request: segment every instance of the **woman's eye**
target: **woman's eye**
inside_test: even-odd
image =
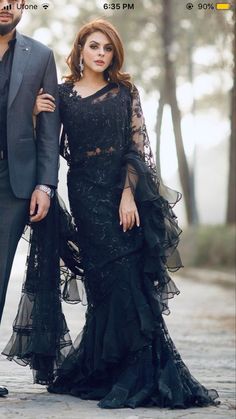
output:
[[[91,45],[89,46],[93,49],[96,49],[97,47],[97,45]]]
[[[109,52],[113,50],[112,47],[108,47],[107,46],[106,51],[110,51]]]

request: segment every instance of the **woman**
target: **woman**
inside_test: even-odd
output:
[[[171,207],[180,199],[179,194],[164,187],[157,176],[144,121],[138,91],[131,81],[129,74],[122,72],[123,48],[119,35],[113,26],[104,20],[99,19],[84,25],[79,32],[67,61],[70,71],[64,83],[59,86],[61,119],[63,126],[61,152],[68,162],[68,187],[70,206],[77,230],[77,238],[83,269],[83,279],[88,302],[86,321],[82,335],[62,364],[53,383],[48,388],[49,392],[69,394],[85,399],[100,400],[98,405],[103,408],[114,408],[158,405],[164,407],[183,408],[213,404],[218,395],[215,390],[207,390],[192,377],[177,351],[168,333],[162,315],[169,312],[167,301],[179,292],[168,274],[167,269],[174,271],[182,265],[176,249],[179,239],[180,230]],[[35,108],[36,114],[42,111],[54,111],[53,97],[40,91]]]

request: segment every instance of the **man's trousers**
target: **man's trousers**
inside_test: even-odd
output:
[[[0,160],[0,323],[1,321],[6,295],[11,270],[17,246],[29,217],[29,199],[20,199],[15,197],[12,191],[9,179],[9,174],[7,160]]]

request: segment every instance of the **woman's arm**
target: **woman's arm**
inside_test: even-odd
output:
[[[138,210],[134,199],[135,191],[138,181],[138,175],[135,169],[131,164],[127,162],[126,169],[126,175],[119,211],[120,220],[120,224],[123,224],[123,230],[132,229],[134,225],[140,226],[140,220]],[[144,152],[145,136],[146,130],[145,123],[142,111],[139,93],[135,86],[131,94],[132,100],[130,119],[130,123],[129,136],[128,141],[130,142],[129,147],[129,152],[134,153],[143,159],[144,157]]]
[[[43,93],[43,89],[41,88],[38,93],[34,107],[33,112],[33,117],[36,117],[39,113],[44,112],[54,112],[56,108],[55,102],[55,98],[51,95],[47,93]]]

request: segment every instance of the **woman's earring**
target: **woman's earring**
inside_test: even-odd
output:
[[[84,67],[83,60],[82,56],[80,56],[80,60],[79,67],[80,76],[82,79],[83,75]]]

